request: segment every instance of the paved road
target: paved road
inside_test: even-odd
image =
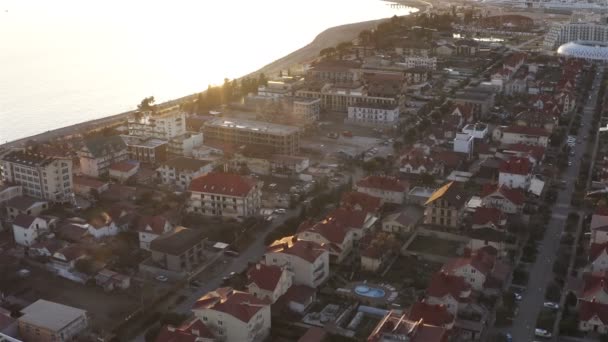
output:
[[[520,341],[525,342],[534,340],[534,331],[537,319],[543,305],[546,287],[553,278],[552,266],[555,260],[560,240],[560,236],[564,229],[566,218],[571,209],[570,205],[571,195],[574,191],[574,182],[578,179],[579,169],[579,161],[585,152],[586,141],[584,138],[587,134],[593,116],[601,78],[594,74],[595,78],[591,92],[591,98],[587,99],[583,112],[583,116],[577,139],[578,143],[575,148],[576,156],[569,159],[574,163],[562,175],[562,179],[567,182],[567,188],[559,191],[556,203],[553,207],[551,219],[548,225],[544,237],[539,246],[539,251],[536,261],[529,269],[530,276],[527,289],[523,296],[518,313],[514,320],[511,332],[514,341]]]

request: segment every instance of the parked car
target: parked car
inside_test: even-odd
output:
[[[559,309],[559,304],[552,302],[544,302],[544,307],[547,308],[553,309],[555,310]]]
[[[224,255],[232,257],[238,257],[240,254],[237,252],[233,250],[225,250],[224,253]]]
[[[510,333],[506,333],[505,336],[507,342],[513,342],[513,339],[511,334]]]
[[[158,281],[163,282],[167,282],[168,280],[168,278],[167,277],[163,275],[160,275],[155,278]]]
[[[552,337],[552,334],[546,330],[544,329],[536,328],[535,331],[535,336],[544,337],[544,338],[548,338]]]
[[[276,209],[275,208],[274,213],[279,214],[286,214],[286,209]]]
[[[514,295],[515,300],[517,301],[521,301],[522,299],[522,295],[519,293],[515,292]]]

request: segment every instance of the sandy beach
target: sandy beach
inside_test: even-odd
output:
[[[334,46],[341,42],[355,40],[361,31],[374,28],[381,22],[388,18],[348,24],[338,26],[327,29],[316,36],[316,38],[309,44],[243,77],[256,75],[262,73],[269,75],[276,75],[280,70],[284,70],[291,66],[300,63],[305,63],[310,61],[317,57],[322,49]],[[27,140],[35,140],[39,142],[43,142],[60,137],[66,136],[101,128],[105,126],[111,126],[125,120],[134,111],[129,111],[123,113],[112,115],[99,119],[87,121],[77,124],[64,127],[13,141],[0,145],[1,148],[21,147]],[[421,0],[390,0],[393,2],[407,6],[417,8],[421,11],[433,5],[431,3]],[[178,104],[186,100],[190,100],[199,94],[191,94],[183,97],[159,104],[161,106],[166,106]]]

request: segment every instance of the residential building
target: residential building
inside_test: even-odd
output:
[[[454,182],[450,182],[435,191],[423,206],[425,206],[424,215],[424,224],[445,226],[453,228],[459,227],[461,218],[465,204],[468,199],[462,189],[459,189]]]
[[[352,250],[354,242],[353,232],[347,227],[335,219],[330,217],[319,222],[315,223],[310,220],[302,222],[298,228],[296,237],[300,240],[315,242],[320,245],[329,245],[330,261],[334,263],[341,263],[349,255]]]
[[[357,182],[355,186],[356,191],[364,193],[371,196],[377,197],[382,199],[382,203],[402,204],[405,198],[405,195],[409,188],[409,184],[394,177],[382,176],[375,176],[371,175],[364,178]]]
[[[8,220],[13,220],[19,215],[26,215],[37,216],[49,208],[48,202],[31,197],[23,196],[19,196],[11,199],[6,202],[5,206]]]
[[[292,113],[298,122],[302,122],[308,124],[314,123],[319,120],[321,107],[321,99],[316,99],[301,97],[292,97]]]
[[[457,133],[454,139],[453,144],[453,151],[465,154],[468,158],[472,157],[474,150],[474,136],[468,133]]]
[[[187,342],[216,342],[217,340],[211,329],[204,324],[200,319],[195,318],[186,322],[177,328],[170,325],[163,326],[154,342],[176,342],[180,341]]]
[[[377,216],[370,212],[359,210],[355,210],[341,207],[333,210],[325,218],[326,221],[334,221],[344,226],[352,232],[354,240],[359,240],[369,233],[371,231],[378,220]]]
[[[96,285],[104,289],[104,291],[125,290],[129,288],[131,283],[131,279],[130,277],[113,271],[108,269],[103,269],[98,272],[95,278]]]
[[[402,62],[397,63],[408,69],[415,68],[424,68],[430,70],[436,70],[437,66],[437,57],[419,56],[404,56]]]
[[[325,282],[329,276],[329,253],[328,246],[309,241],[299,240],[293,236],[289,236],[273,242],[267,249],[264,259],[265,265],[274,265],[286,268],[294,274],[293,283],[297,285],[304,285],[315,288]]]
[[[400,341],[417,342],[447,342],[449,337],[448,330],[442,327],[434,326],[426,323],[422,320],[415,321],[408,318],[406,313],[401,315],[391,310],[380,321],[370,335],[366,341],[371,342]]]
[[[261,207],[261,184],[253,179],[235,174],[211,172],[192,180],[189,188],[190,198],[187,204],[187,211],[193,213],[208,216],[215,216],[237,218],[242,218],[256,215]]]
[[[351,191],[342,193],[341,201],[340,202],[340,206],[347,209],[355,210],[359,210],[370,213],[374,214],[378,213],[382,205],[382,201],[381,198],[369,195],[365,193],[356,191]]]
[[[125,160],[125,161],[114,163],[109,167],[109,174],[110,178],[122,183],[126,182],[128,180],[136,175],[140,168],[139,162],[135,161],[130,161]]]
[[[444,328],[450,331],[454,326],[456,316],[448,311],[446,306],[439,304],[430,304],[423,300],[414,303],[409,309],[408,318],[413,321],[421,321],[427,324]]]
[[[4,207],[4,206],[10,199],[24,195],[23,194],[23,190],[22,186],[5,183],[0,183],[0,207]]]
[[[231,144],[253,146],[263,148],[271,152],[282,154],[293,155],[299,153],[300,139],[300,131],[299,127],[275,124],[259,121],[245,120],[233,118],[228,119],[224,118],[216,118],[206,122],[202,128],[206,141],[212,142],[231,143]]]
[[[88,326],[87,311],[61,304],[40,299],[20,311],[24,314],[18,320],[20,336],[26,341],[30,342],[46,342],[57,341],[61,342],[74,340],[86,330]]]
[[[135,136],[145,138],[154,138],[166,140],[182,135],[186,133],[186,113],[174,107],[172,107],[165,110],[155,113],[150,112],[138,113],[128,119],[127,123],[130,136]]]
[[[604,334],[608,333],[608,304],[601,303],[597,301],[594,300],[590,301],[581,301],[578,308],[579,330],[583,332],[591,332],[600,334]]]
[[[486,207],[496,208],[507,214],[519,214],[522,212],[525,201],[525,194],[520,188],[511,188],[506,186],[492,185],[487,185],[483,187],[481,195],[482,201],[482,205]]]
[[[167,219],[159,215],[154,216],[144,216],[140,218],[137,224],[138,237],[139,241],[139,246],[141,249],[150,250],[150,245],[153,240],[165,234],[169,233],[173,230],[173,226]]]
[[[503,128],[498,128],[494,130],[493,138],[495,141],[499,141],[502,145],[523,144],[547,147],[548,145],[550,134],[545,130],[546,129],[514,125],[516,126],[510,126]]]
[[[457,105],[470,106],[474,118],[480,119],[486,116],[494,105],[495,101],[495,94],[493,90],[486,89],[479,87],[475,88],[466,88],[458,92],[452,97],[452,101]]]
[[[424,216],[422,211],[410,206],[404,210],[391,214],[385,217],[382,221],[382,230],[386,232],[401,234],[407,234],[412,232],[415,228],[422,220]]]
[[[442,271],[448,274],[463,277],[473,290],[478,291],[484,291],[484,293],[499,293],[504,283],[510,272],[508,266],[496,260],[497,250],[490,246],[486,246],[470,254],[456,258],[447,263],[443,266]]]
[[[138,161],[144,163],[154,164],[165,161],[167,159],[168,151],[168,141],[154,138],[123,137],[126,141],[129,159]]]
[[[348,112],[348,108],[352,106],[381,106],[394,107],[395,104],[400,105],[400,101],[394,97],[372,96],[363,86],[357,85],[348,86],[344,85],[336,85],[327,83],[321,86],[310,86],[306,88],[298,90],[296,94],[299,97],[321,99],[321,109],[332,112]]]
[[[305,157],[277,154],[273,154],[269,160],[270,164],[270,170],[272,174],[288,175],[297,175],[309,168],[310,162],[309,158]]]
[[[257,263],[249,268],[247,272],[247,291],[259,299],[268,301],[272,304],[276,302],[281,296],[285,294],[292,285],[293,279],[293,274],[285,268],[274,265],[268,265]]]
[[[218,339],[228,342],[242,342],[247,341],[260,342],[266,340],[270,334],[271,322],[270,304],[265,300],[258,299],[254,295],[244,292],[237,291],[228,287],[226,288],[219,288],[206,294],[195,302],[192,309],[194,315],[206,325]]]
[[[360,256],[361,270],[369,272],[375,272],[379,271],[384,264],[389,254],[388,251],[373,245],[369,245],[360,249]]]
[[[5,155],[0,160],[2,162],[3,176],[5,181],[22,186],[24,195],[47,200],[53,202],[69,202],[73,200],[72,174],[72,160],[52,157],[20,151],[12,151]]]
[[[187,132],[177,136],[172,137],[169,141],[168,146],[168,153],[171,155],[181,157],[193,157],[193,150],[203,145],[203,134],[199,132]]]
[[[108,175],[110,165],[116,163],[124,161],[128,158],[127,146],[120,136],[101,136],[99,137],[89,138],[84,140],[84,145],[78,152],[80,163],[80,170],[84,175],[96,178],[101,176]]]
[[[91,235],[96,239],[100,239],[105,237],[114,236],[118,234],[119,230],[116,224],[111,216],[108,213],[104,212],[95,216],[90,220],[88,225],[86,226],[90,235]]]
[[[542,46],[547,50],[554,50],[561,45],[569,42],[578,41],[589,41],[601,43],[608,42],[608,28],[604,23],[587,20],[582,21],[558,22],[553,22],[546,36]]]
[[[198,266],[205,260],[203,253],[203,244],[206,239],[204,230],[198,229],[191,229],[183,227],[176,227],[172,232],[158,237],[150,242],[151,259],[162,268],[173,272],[184,273],[194,270]]]
[[[157,171],[159,178],[162,184],[172,185],[181,190],[185,190],[189,188],[192,179],[196,178],[212,171],[214,165],[212,162],[183,157],[177,157],[164,162],[157,169]]]
[[[426,82],[428,79],[429,70],[425,68],[419,68],[414,67],[416,68],[411,68],[404,71],[407,84],[418,84]]]
[[[489,207],[489,208],[484,207],[480,207],[474,210],[471,220],[472,225],[471,228],[475,230],[476,229],[489,228],[497,230],[505,230],[507,221],[506,216],[505,216],[502,211],[496,208]]]
[[[31,246],[36,242],[38,238],[43,232],[48,231],[48,226],[46,221],[41,218],[35,216],[20,214],[15,217],[12,223],[14,239],[17,244],[24,246]]]
[[[348,83],[358,81],[360,77],[360,73],[359,70],[361,66],[359,63],[348,61],[340,61],[328,60],[326,61],[322,61],[314,64],[307,74],[307,79],[309,78],[313,80],[340,83]]]
[[[378,126],[380,127],[395,126],[399,124],[400,107],[397,103],[389,105],[365,104],[350,106],[348,108],[347,118],[344,120],[348,123],[366,126]]]
[[[596,302],[604,304],[608,304],[608,279],[606,271],[600,271],[602,272],[588,273],[583,274],[583,285],[578,293],[578,297],[579,303],[583,301]]]
[[[453,275],[440,271],[432,276],[426,291],[426,301],[430,304],[437,304],[445,306],[448,311],[454,315],[456,315],[462,308],[470,303],[472,291],[471,290],[471,285],[466,281],[464,277]]]
[[[525,158],[512,157],[508,160],[503,162],[500,166],[498,184],[500,186],[506,186],[510,188],[519,188],[525,190],[527,190],[530,186],[532,174],[532,166],[529,160]]]
[[[77,261],[82,259],[86,257],[85,251],[83,247],[77,244],[72,244],[64,247],[52,254],[51,262],[50,262],[54,269],[60,274],[72,271],[75,267]]]
[[[422,149],[414,148],[404,155],[400,157],[400,166],[399,171],[406,174],[419,174],[417,175],[428,174],[438,176],[443,175],[444,169],[444,165],[431,156],[429,151],[425,151]]]
[[[86,198],[90,198],[93,194],[98,195],[108,190],[109,188],[109,183],[98,179],[86,177],[74,176],[73,179],[74,193],[81,196]]]

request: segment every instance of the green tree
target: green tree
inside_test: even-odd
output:
[[[154,96],[150,96],[143,99],[137,107],[138,109],[138,111],[153,111],[155,108],[154,104],[155,100]]]

